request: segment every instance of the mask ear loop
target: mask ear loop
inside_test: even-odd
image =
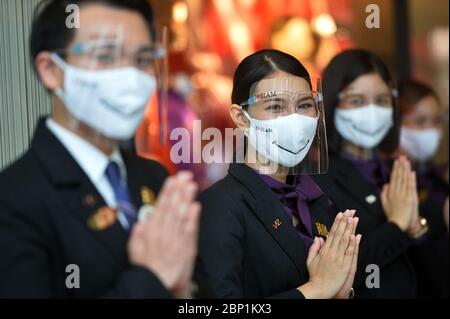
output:
[[[67,63],[56,53],[54,52],[50,54],[53,61],[60,69],[64,71],[64,73],[67,72]],[[58,87],[54,92],[62,102],[67,104],[66,101],[66,95],[63,88],[62,87]],[[68,124],[71,129],[74,129],[77,124],[77,120],[72,116],[69,117],[69,122]]]
[[[53,52],[51,55],[52,59],[57,66],[61,68],[66,74],[67,70],[67,65],[68,65],[58,54]],[[67,104],[65,91],[62,87],[58,87],[54,92],[63,103]],[[73,131],[76,126],[77,124],[77,120],[72,116],[70,116],[69,119],[68,125]]]
[[[66,72],[67,67],[67,63],[56,53],[54,52],[50,54],[53,61],[62,71]],[[58,87],[54,92],[64,103],[65,100],[65,95],[62,87]]]
[[[249,123],[249,127],[246,127],[244,130],[243,128],[244,135],[248,137],[250,127],[252,122],[252,118],[250,116],[247,111],[245,111],[242,105],[240,105],[242,113],[243,113],[245,117],[248,121]]]

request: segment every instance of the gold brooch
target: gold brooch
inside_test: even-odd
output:
[[[276,229],[278,229],[279,226],[280,228],[281,222],[278,218],[276,219],[275,220],[272,226]]]
[[[315,224],[318,232],[320,236],[327,237],[328,235],[328,233],[327,226],[318,222],[315,223]]]
[[[152,206],[154,204],[155,200],[155,195],[151,189],[146,186],[141,186],[141,197],[143,204]]]
[[[107,228],[111,226],[116,222],[117,218],[117,210],[106,206],[97,210],[94,214],[89,217],[87,221],[88,227],[94,230],[102,230]]]

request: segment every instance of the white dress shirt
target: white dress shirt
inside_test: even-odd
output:
[[[117,163],[119,167],[122,183],[126,185],[127,178],[126,167],[117,146],[109,157],[95,146],[72,132],[63,127],[49,117],[46,122],[47,127],[64,146],[70,154],[89,178],[108,206],[112,208],[117,208],[117,203],[113,189],[106,175],[106,169],[109,162],[113,161]],[[128,222],[123,213],[119,212],[118,219],[121,224],[125,229],[129,228]]]

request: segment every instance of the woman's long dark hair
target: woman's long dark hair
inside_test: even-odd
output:
[[[360,49],[352,49],[341,53],[335,56],[328,65],[323,74],[323,89],[324,97],[325,115],[327,130],[328,146],[331,154],[339,154],[342,148],[342,138],[335,128],[334,121],[335,111],[339,103],[338,95],[342,91],[350,84],[359,77],[367,74],[376,73],[380,75],[383,80],[389,87],[393,87],[393,81],[389,70],[379,57],[368,51]],[[398,113],[397,100],[394,96],[393,100],[394,116],[394,124],[383,140],[376,148],[386,154],[394,151],[398,147],[399,131],[399,120]]]
[[[236,69],[233,79],[233,87],[231,99],[233,104],[239,104],[245,101],[250,97],[253,84],[254,84],[278,71],[282,71],[292,75],[304,78],[311,84],[309,74],[305,67],[294,57],[286,53],[277,50],[267,49],[255,52],[244,59],[242,61]]]

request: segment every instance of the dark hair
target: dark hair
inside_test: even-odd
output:
[[[234,73],[233,82],[233,88],[231,98],[233,104],[239,104],[247,100],[250,96],[253,84],[265,78],[270,76],[277,71],[282,71],[296,76],[306,78],[311,88],[311,83],[308,71],[306,69],[296,58],[286,53],[277,50],[269,49],[258,51],[246,57],[239,65]]]
[[[101,4],[112,7],[126,9],[138,12],[141,14],[147,23],[153,38],[155,34],[153,22],[153,13],[150,5],[147,0],[44,0],[36,7],[30,38],[30,54],[33,61],[40,52],[45,51],[52,51],[66,48],[75,35],[75,29],[67,28],[65,24],[67,16],[66,7],[72,4],[80,6],[87,4]]]
[[[399,97],[399,109],[400,117],[412,111],[416,104],[422,99],[428,96],[431,96],[435,98],[439,101],[439,99],[437,95],[433,89],[427,85],[416,80],[410,80],[405,80],[399,83],[398,87]]]
[[[351,49],[343,52],[335,56],[328,65],[324,71],[323,76],[323,90],[328,143],[330,153],[338,154],[341,150],[342,146],[342,138],[334,126],[334,119],[335,111],[339,103],[338,94],[359,77],[367,74],[378,73],[385,83],[390,87],[394,84],[392,78],[388,69],[381,59],[374,54],[368,51],[360,49]],[[385,153],[389,153],[395,150],[398,146],[399,132],[399,123],[398,116],[397,99],[393,98],[394,118],[394,124],[383,140],[376,148]]]

